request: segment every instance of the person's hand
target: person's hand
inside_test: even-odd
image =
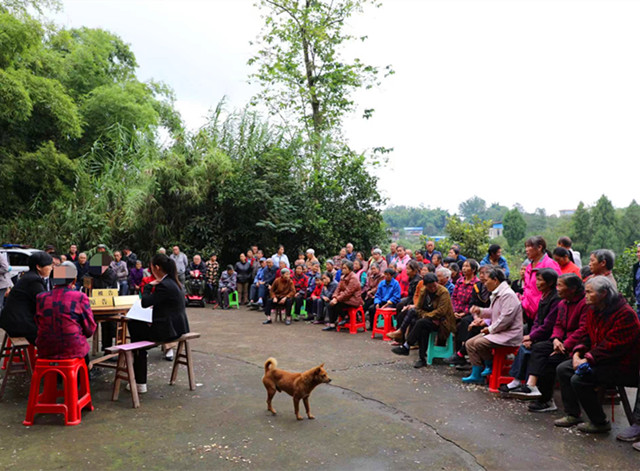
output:
[[[155,279],[149,283],[147,284],[151,285],[155,285],[159,284],[159,281],[156,279]]]
[[[481,313],[481,309],[477,306],[471,306],[470,309],[470,313],[476,315],[480,315]]]
[[[481,330],[481,333],[486,335],[490,333],[489,327],[486,327]]]
[[[580,365],[587,362],[587,360],[583,358],[581,358],[579,352],[576,352],[573,356],[573,362],[572,360],[573,368],[576,369],[577,369],[579,365]]]
[[[275,296],[272,300],[274,304],[275,302],[277,304],[278,301],[276,297]]]
[[[456,313],[458,312],[454,313],[454,316],[457,318],[455,319],[460,319],[465,316],[465,313]]]
[[[529,341],[530,339],[530,335],[525,335],[523,338],[523,344],[524,342],[525,341]]]
[[[337,302],[337,299],[333,298],[335,299],[333,299],[330,301],[330,305],[332,305],[332,306],[337,304],[338,300]]]
[[[561,353],[561,354],[565,354],[566,353],[566,349],[563,343],[563,342],[556,338],[553,341],[554,354]]]
[[[524,340],[523,343],[522,343],[525,348],[530,349],[532,344],[533,343],[529,340]]]

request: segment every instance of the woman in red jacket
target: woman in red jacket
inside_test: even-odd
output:
[[[585,285],[586,302],[590,308],[587,314],[585,326],[585,335],[580,343],[574,347],[571,359],[560,364],[557,369],[566,416],[554,422],[557,427],[567,427],[579,424],[577,429],[586,433],[607,433],[611,428],[598,398],[596,390],[598,386],[622,385],[635,387],[638,383],[638,372],[640,364],[640,321],[632,308],[618,292],[610,280],[603,276],[597,276],[588,280]],[[585,412],[590,422],[581,424],[581,407]]]
[[[321,330],[328,331],[336,330],[335,324],[339,316],[342,312],[351,308],[361,306],[363,302],[361,295],[361,289],[359,280],[353,271],[353,263],[345,260],[342,264],[342,275],[338,286],[329,305],[329,325]]]

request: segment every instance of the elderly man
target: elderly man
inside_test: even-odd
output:
[[[349,242],[349,243],[346,244],[346,257],[349,261],[353,262],[354,261],[356,257],[356,253],[354,252],[354,248],[353,244]]]
[[[435,254],[442,256],[442,253],[436,250],[435,249],[435,245],[434,241],[430,240],[426,242],[426,250],[423,254],[424,259],[429,260],[427,261],[431,262],[434,255]]]
[[[285,312],[285,325],[291,325],[291,309],[296,292],[294,283],[290,275],[290,270],[286,267],[281,269],[280,276],[273,283],[270,288],[269,296],[265,303],[265,309],[264,311],[267,318],[262,324],[271,324],[271,310],[274,308],[284,308]]]
[[[89,265],[86,253],[82,252],[78,256],[75,264],[77,272],[76,283],[76,289],[79,290],[83,287],[83,278],[89,274]]]
[[[435,274],[429,273],[423,277],[423,283],[419,290],[415,311],[419,319],[410,331],[405,343],[392,349],[394,354],[409,356],[410,346],[419,343],[419,359],[415,362],[414,367],[419,368],[427,366],[426,357],[429,335],[433,332],[438,332],[441,339],[446,339],[455,329],[455,320],[450,296],[446,288],[439,284]]]
[[[308,269],[311,269],[311,267],[314,262],[318,262],[318,260],[315,256],[315,250],[311,248],[310,248],[306,250],[306,262],[305,262]]]
[[[195,254],[192,261],[188,266],[187,271],[187,275],[190,276],[192,271],[199,271],[203,276],[206,272],[206,265],[202,260],[201,256],[199,254]]]
[[[175,262],[179,281],[182,286],[183,292],[185,291],[185,286],[186,272],[189,264],[187,256],[181,252],[179,246],[175,245],[172,249],[172,253],[169,257]]]
[[[384,278],[378,284],[374,300],[367,312],[367,317],[370,326],[373,326],[375,313],[377,309],[393,309],[401,301],[401,290],[399,282],[395,278],[395,272],[389,268],[384,273]]]
[[[614,385],[633,386],[638,385],[638,372],[640,365],[640,322],[636,314],[623,297],[617,291],[610,279],[603,276],[594,276],[585,283],[585,299],[590,308],[583,329],[585,334],[580,343],[573,348],[573,358],[558,364],[557,371],[566,416],[554,422],[557,427],[567,427],[578,425],[578,430],[585,433],[605,433],[612,428],[604,412],[596,390],[598,386],[610,386]],[[581,409],[586,413],[590,422],[582,423]],[[635,412],[640,412],[640,395],[636,400]],[[640,417],[638,413],[635,417],[636,423]],[[635,435],[640,439],[640,429]]]
[[[390,250],[389,254],[386,255],[386,259],[387,265],[389,265],[395,260],[396,256],[396,252],[398,244],[394,242],[393,241],[390,245],[389,250]]]
[[[610,280],[617,291],[617,284],[615,279],[612,274],[613,267],[615,262],[615,254],[613,251],[606,249],[600,249],[591,253],[589,263],[589,267],[592,274],[587,279],[587,280],[597,276],[603,276]]]

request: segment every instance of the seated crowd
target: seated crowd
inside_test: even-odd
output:
[[[371,249],[369,258],[348,243],[337,256],[326,259],[324,270],[311,247],[291,263],[282,244],[269,259],[254,245],[219,275],[219,263],[213,253],[205,264],[199,254],[189,261],[176,245],[168,258],[162,248],[151,263],[152,274],[144,273],[143,265],[129,249],[114,252],[113,261],[104,258],[105,247],[100,245],[88,264],[86,254],[69,251],[64,264],[68,269],[50,278],[51,268],[62,261],[41,251],[32,257],[31,269],[10,292],[0,319],[0,328],[35,342],[48,336],[39,332],[36,300],[47,310],[56,296],[38,296],[59,285],[72,292],[82,289],[84,276],[91,277],[94,287],[118,287],[120,294],[143,292],[146,305],[152,302],[146,283],[163,288],[163,280],[172,278],[166,292],[177,293],[191,277],[203,278],[208,302],[227,309],[232,292],[240,303],[264,312],[266,325],[272,324],[272,311],[283,311],[286,325],[301,319],[331,332],[347,321],[350,310],[361,307],[369,329],[378,321],[375,314],[378,309],[392,310],[398,328],[388,334],[394,341],[393,353],[409,357],[414,346],[419,350],[415,368],[426,367],[430,335],[434,335],[439,346],[453,340],[454,354],[445,363],[470,373],[461,379],[462,383],[483,384],[493,372],[494,351],[508,346],[516,352],[510,374],[512,381],[499,387],[503,396],[530,400],[528,411],[549,412],[557,410],[552,391],[558,378],[565,416],[555,421],[557,427],[575,426],[584,433],[608,432],[611,428],[598,395],[601,389],[614,386],[638,387],[640,363],[640,309],[637,313],[619,292],[612,271],[616,254],[603,248],[590,254],[588,267],[581,267],[580,254],[571,249],[571,239],[563,237],[551,253],[543,237],[535,236],[525,241],[526,260],[520,268],[520,279],[512,282],[508,265],[498,245],[492,245],[480,263],[461,254],[459,246],[454,244],[444,258],[431,241],[414,253],[393,243],[386,257],[378,246]],[[96,326],[86,312],[86,298],[72,299],[78,311],[70,316],[80,321],[74,335],[89,336]],[[621,441],[640,441],[640,393],[633,409],[634,424],[617,436]],[[640,300],[640,262],[633,266],[634,294]],[[185,315],[172,334],[189,330]],[[139,368],[142,385],[146,378],[146,355]],[[84,356],[88,350],[80,341],[76,354]],[[108,346],[113,334],[102,332]],[[15,315],[20,310],[31,313],[28,317]],[[136,333],[136,337],[147,337],[147,332]]]

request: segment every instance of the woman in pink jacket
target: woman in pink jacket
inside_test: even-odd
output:
[[[481,308],[477,306],[471,306],[470,311],[477,318],[470,324],[480,326],[485,324],[485,319],[490,319],[490,325],[483,328],[481,333],[467,341],[466,346],[472,366],[471,375],[461,379],[466,383],[484,383],[484,377],[492,373],[492,349],[501,346],[508,346],[515,347],[521,344],[523,337],[523,331],[522,308],[517,296],[507,283],[505,273],[500,268],[492,267],[489,271],[485,286],[491,293],[491,306],[487,308]]]
[[[527,257],[531,263],[526,267],[523,284],[522,307],[526,322],[531,326],[538,311],[538,307],[542,294],[538,289],[536,285],[536,271],[542,268],[551,268],[555,270],[559,276],[562,274],[560,266],[550,257],[546,254],[546,240],[541,236],[532,236],[525,243],[525,248]]]

